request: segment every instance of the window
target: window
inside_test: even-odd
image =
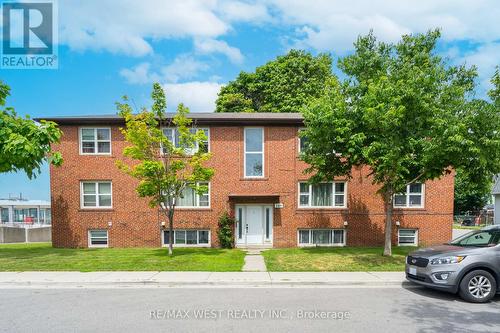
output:
[[[299,185],[299,208],[310,207],[339,207],[343,208],[346,207],[346,182],[334,182],[313,184],[309,184],[305,182],[301,182]]]
[[[111,154],[111,132],[110,128],[80,128],[80,154]]]
[[[398,245],[402,246],[406,245],[413,246],[417,246],[418,244],[418,231],[415,229],[399,229],[398,232]]]
[[[299,129],[299,153],[302,152],[303,152],[306,150],[309,143],[307,137],[303,136],[300,135],[302,131],[306,130],[304,129]]]
[[[452,245],[461,246],[483,247],[492,246],[496,245],[500,243],[500,231],[493,229],[488,229],[490,230],[484,229],[486,230],[479,230],[473,231],[462,236],[456,239],[451,242]]]
[[[108,231],[106,230],[89,230],[89,247],[108,247]]]
[[[112,182],[89,182],[81,182],[81,208],[112,208]]]
[[[303,229],[298,231],[298,242],[299,246],[345,246],[345,229]]]
[[[1,222],[12,222],[9,219],[9,209],[7,208],[1,208],[1,214],[0,216]]]
[[[187,187],[184,189],[182,197],[178,198],[176,201],[176,206],[179,207],[191,208],[194,207],[203,207],[210,208],[210,184],[205,182],[201,182],[197,184],[200,186],[207,186],[207,191],[202,194],[198,194],[193,188]]]
[[[192,230],[186,229],[188,230],[174,230],[174,245],[181,246],[210,246],[210,241],[209,230]],[[169,245],[169,230],[163,230],[163,245]]]
[[[209,128],[190,128],[190,132],[194,134],[198,131],[203,131],[206,137],[206,140],[200,143],[196,143],[194,148],[186,148],[186,154],[195,154],[199,149],[203,152],[209,152],[209,134],[210,136]],[[163,128],[162,130],[165,137],[177,148],[181,147],[179,131],[175,128]],[[166,148],[163,148],[163,153],[166,153]]]
[[[244,128],[244,173],[245,177],[264,177],[264,132],[263,128]]]
[[[40,210],[40,221],[38,222],[46,224],[51,224],[51,209],[49,208],[43,208],[41,209]]]
[[[14,222],[16,222],[33,223],[38,222],[37,215],[37,209],[35,208],[24,208],[22,209],[14,209]]]
[[[424,185],[420,183],[415,183],[407,186],[406,188],[406,192],[397,194],[394,197],[394,207],[403,208],[424,208]]]

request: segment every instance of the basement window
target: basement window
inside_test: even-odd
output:
[[[210,230],[181,229],[177,229],[173,231],[174,233],[174,246],[179,247],[210,247]],[[169,230],[163,230],[163,246],[168,246],[169,242]]]
[[[89,241],[88,246],[91,247],[108,247],[108,231],[106,230],[89,230],[89,234],[88,237]]]
[[[298,229],[298,242],[299,246],[345,246],[345,229]]]
[[[416,229],[399,229],[398,232],[398,245],[401,246],[418,246],[418,230]]]

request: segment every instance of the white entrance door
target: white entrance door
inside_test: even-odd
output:
[[[237,223],[235,232],[237,245],[245,246],[246,245],[259,245],[272,244],[272,206],[268,205],[236,205],[236,215]]]

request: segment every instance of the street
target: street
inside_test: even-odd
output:
[[[0,332],[201,332],[403,332],[500,332],[500,295],[488,304],[473,304],[465,303],[455,296],[405,284],[401,286],[345,288],[341,287],[313,288],[165,288],[115,289],[0,289]]]

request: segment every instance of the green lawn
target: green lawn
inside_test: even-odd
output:
[[[167,248],[113,248],[91,249],[68,249],[52,248],[50,243],[40,243],[38,244],[30,244],[0,245],[0,271],[114,271],[118,270],[133,271],[241,271],[244,261],[245,252],[238,250],[192,248],[174,248],[174,256],[168,257]]]
[[[455,229],[459,229],[474,230],[478,230],[486,226],[487,225],[473,226],[463,226],[459,224],[453,224],[453,228]]]
[[[416,249],[415,247],[393,247],[393,257],[382,257],[383,248],[379,247],[373,248],[343,247],[333,248],[315,247],[312,248],[271,249],[263,252],[268,271],[404,271],[405,256],[410,252]]]

